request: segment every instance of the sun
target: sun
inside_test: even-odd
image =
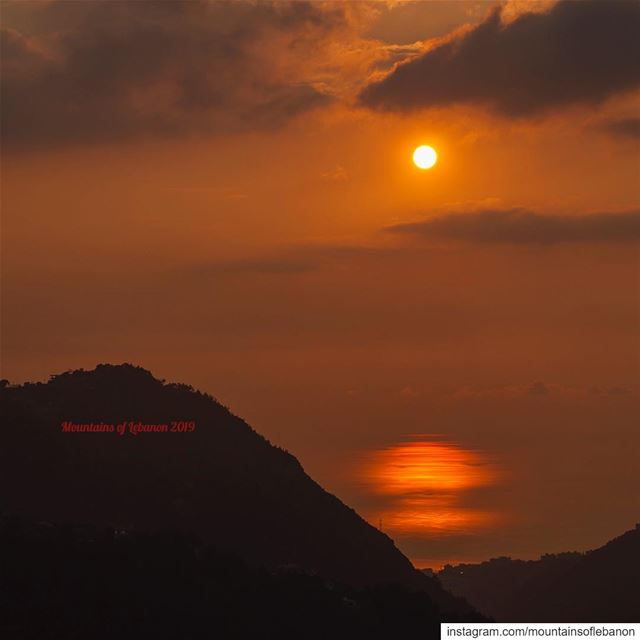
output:
[[[437,153],[431,146],[425,145],[421,145],[414,150],[413,157],[413,161],[416,166],[421,169],[424,170],[432,168],[436,163],[438,158]]]

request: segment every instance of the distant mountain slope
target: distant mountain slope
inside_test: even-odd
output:
[[[438,575],[443,586],[453,593],[465,598],[481,612],[500,621],[513,622],[637,622],[640,618],[640,524],[635,528],[607,543],[602,547],[584,554],[572,553],[544,556],[538,561],[526,561],[498,558],[479,564],[466,564],[445,567]]]
[[[292,455],[272,445],[214,399],[185,385],[167,384],[155,379],[148,371],[129,365],[99,365],[95,370],[70,372],[52,377],[49,382],[3,388],[0,460],[0,510],[54,522],[84,522],[124,529],[155,530],[168,527],[193,532],[222,549],[235,551],[252,564],[272,567],[293,565],[357,587],[393,581],[428,593],[444,611],[469,612],[469,606],[446,593],[435,580],[420,574],[385,534],[369,525],[355,512],[312,480]],[[62,433],[62,422],[114,424],[127,420],[147,424],[169,424],[173,421],[194,421],[197,427],[193,433],[142,433],[138,435],[110,433]]]

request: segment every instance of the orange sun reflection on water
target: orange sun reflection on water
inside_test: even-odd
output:
[[[496,466],[484,452],[463,448],[456,443],[440,440],[431,435],[420,435],[410,441],[399,443],[367,454],[359,470],[360,478],[379,496],[383,496],[387,507],[369,515],[373,521],[383,520],[385,530],[401,534],[412,534],[451,535],[467,533],[495,524],[499,518],[496,513],[467,505],[465,500],[472,490],[495,484],[499,481],[500,474]]]

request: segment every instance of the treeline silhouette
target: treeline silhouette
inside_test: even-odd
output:
[[[465,598],[479,611],[500,621],[511,622],[637,622],[640,612],[640,524],[596,550],[585,553],[572,552],[546,555],[535,561],[513,560],[507,557],[497,558],[478,564],[448,565],[437,574],[444,587],[453,593]]]
[[[382,585],[357,589],[294,569],[269,570],[247,566],[237,555],[222,552],[192,536],[174,532],[139,533],[87,526],[58,525],[5,516],[0,517],[0,636],[7,640],[54,639],[76,640],[132,639],[260,638],[281,640],[427,637],[438,638],[442,615],[425,592],[409,590],[399,585]],[[480,616],[465,618],[483,620]]]

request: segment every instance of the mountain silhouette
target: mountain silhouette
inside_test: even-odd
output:
[[[466,599],[482,613],[502,622],[637,622],[640,609],[640,524],[634,528],[597,549],[584,553],[575,552],[546,555],[535,561],[514,560],[504,557],[477,564],[448,565],[437,574],[445,589]]]
[[[278,640],[336,640],[438,637],[442,614],[427,594],[392,584],[356,589],[293,569],[268,570],[249,566],[238,557],[202,543],[193,537],[170,531],[144,533],[85,526],[52,525],[13,517],[0,517],[0,636],[9,640],[41,640],[45,638],[89,638],[97,640],[154,638],[160,640],[208,638],[228,639],[259,638]],[[483,620],[478,615],[467,619]]]
[[[92,371],[77,370],[53,376],[48,382],[11,386],[5,382],[1,391],[3,416],[0,455],[0,509],[8,514],[55,523],[87,523],[129,532],[171,529],[192,533],[219,549],[237,554],[252,567],[297,568],[359,589],[390,582],[427,593],[441,611],[450,616],[474,614],[468,603],[447,593],[437,580],[417,571],[389,537],[372,526],[310,478],[293,455],[273,445],[210,396],[182,384],[164,383],[142,368],[126,365],[99,365]],[[195,431],[175,433],[64,432],[62,424],[106,426],[127,423],[171,426],[172,421],[195,423]]]

